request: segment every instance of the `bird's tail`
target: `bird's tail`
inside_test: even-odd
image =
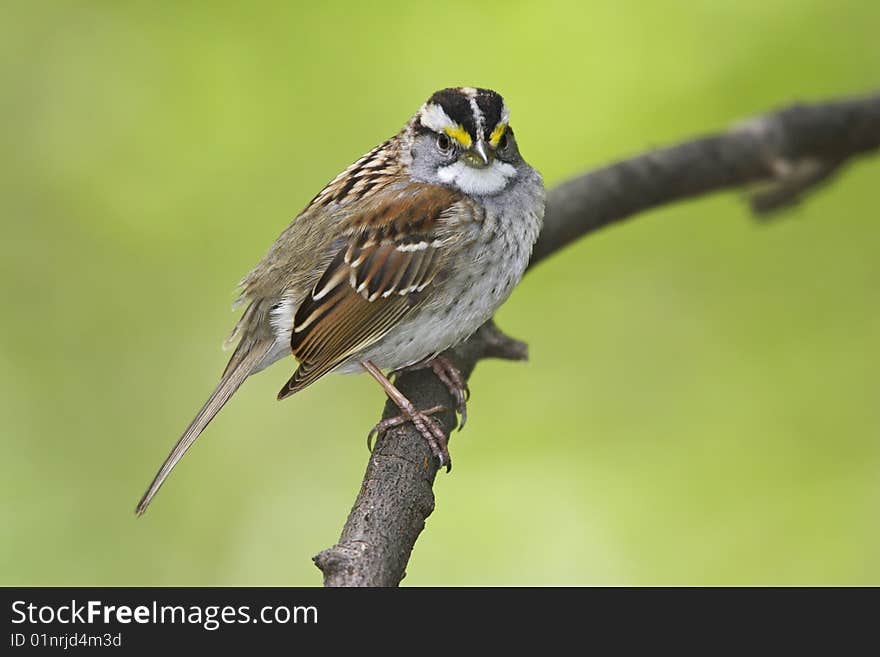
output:
[[[249,346],[245,352],[240,344],[216,388],[174,446],[136,507],[136,515],[141,516],[172,470],[206,427],[241,385],[260,363],[271,347],[271,342],[259,341]]]

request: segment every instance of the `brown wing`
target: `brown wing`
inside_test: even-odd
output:
[[[279,393],[280,399],[299,391],[355,354],[379,340],[419,303],[422,292],[435,278],[445,259],[444,245],[450,240],[443,230],[449,218],[464,202],[460,194],[449,188],[425,184],[414,184],[386,195],[364,212],[348,219],[344,232],[345,240],[318,282],[296,311],[291,338],[291,348],[300,365],[292,377]]]

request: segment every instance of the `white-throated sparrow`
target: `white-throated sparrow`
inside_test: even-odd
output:
[[[304,388],[328,372],[370,372],[401,410],[401,417],[378,424],[378,430],[412,420],[444,466],[450,464],[445,435],[431,415],[439,409],[417,410],[381,372],[430,365],[455,394],[464,421],[463,383],[454,367],[437,355],[466,339],[493,315],[522,277],[541,226],[544,209],[544,192],[541,175],[520,157],[504,100],[495,91],[465,87],[436,91],[397,135],[377,146],[331,181],[285,229],[254,269],[242,281],[239,303],[248,305],[228,341],[237,345],[217,387],[180,438],[138,504],[137,513],[142,514],[176,463],[246,378],[291,353],[300,364],[278,395],[279,400]]]

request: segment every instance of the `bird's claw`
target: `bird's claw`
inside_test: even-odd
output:
[[[389,418],[384,419],[375,425],[367,435],[367,448],[372,452],[374,440],[380,437],[388,430],[402,425],[411,421],[428,444],[432,452],[438,459],[440,468],[446,466],[447,472],[451,471],[452,464],[447,445],[447,439],[442,427],[436,419],[430,416],[446,409],[442,406],[438,405],[425,410],[416,410],[412,413],[405,413]]]

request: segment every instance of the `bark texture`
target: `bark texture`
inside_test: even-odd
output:
[[[813,104],[797,104],[739,123],[727,131],[652,150],[573,178],[548,191],[544,228],[533,253],[530,267],[586,234],[654,207],[726,189],[748,188],[752,213],[761,218],[798,202],[857,157],[880,149],[880,94]],[[391,430],[379,440],[371,456],[362,485],[338,543],[313,558],[323,573],[325,586],[397,586],[402,579],[414,545],[435,505],[432,487],[438,469],[428,447],[410,423]],[[502,334],[491,321],[465,343],[446,353],[467,379],[481,358],[527,359],[527,345]],[[454,409],[452,397],[430,370],[403,373],[397,380],[398,387],[419,409],[439,405]],[[455,427],[455,415],[450,410],[437,415],[448,435]],[[383,419],[399,413],[390,400],[385,406]]]

